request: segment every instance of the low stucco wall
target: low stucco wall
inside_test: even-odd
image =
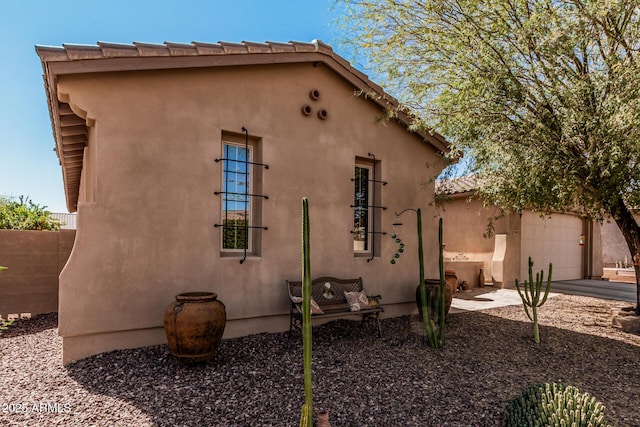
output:
[[[490,282],[490,278],[485,276],[484,283],[480,284],[480,268],[484,269],[485,262],[481,261],[449,261],[444,263],[445,270],[455,272],[456,278],[456,285],[459,286],[464,282],[466,282],[469,288],[475,288],[484,286],[485,283]]]
[[[0,273],[0,316],[4,317],[28,314],[32,315],[58,311],[58,276],[69,258],[75,239],[75,230],[62,230],[58,232],[44,231],[0,230],[0,264],[9,268]]]

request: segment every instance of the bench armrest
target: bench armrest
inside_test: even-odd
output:
[[[369,302],[369,303],[372,308],[376,308],[380,307],[380,300],[382,299],[381,295],[367,295]]]

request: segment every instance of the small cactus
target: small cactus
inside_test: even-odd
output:
[[[5,319],[0,316],[0,335],[2,335],[2,331],[6,330],[13,323],[13,319]]]
[[[549,264],[549,271],[546,286],[542,300],[540,300],[543,281],[544,281],[544,270],[536,274],[536,282],[533,281],[533,261],[530,256],[528,260],[529,282],[525,281],[522,285],[523,291],[517,278],[515,282],[517,290],[523,302],[525,312],[529,319],[533,321],[534,325],[534,339],[536,343],[540,344],[539,330],[538,323],[537,308],[543,305],[547,299],[551,288],[552,268],[552,263]]]
[[[610,427],[605,420],[604,414],[605,406],[588,393],[582,393],[575,386],[552,383],[546,383],[528,387],[524,392],[510,403],[506,411],[506,427],[564,426],[587,427]]]

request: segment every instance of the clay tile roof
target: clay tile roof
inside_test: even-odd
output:
[[[98,46],[99,46],[102,52],[103,57],[123,57],[138,56],[138,50],[135,45],[131,45],[114,43],[102,42],[98,42]]]
[[[312,43],[306,43],[302,42],[290,41],[289,44],[291,44],[296,52],[315,52],[316,50],[316,45]]]
[[[58,61],[69,60],[68,56],[64,47],[58,46],[39,45],[37,48],[38,54],[42,56],[46,56],[49,60],[53,61],[60,60]]]
[[[69,60],[77,60],[88,59],[101,58],[104,56],[102,51],[99,46],[91,45],[67,44],[63,44],[63,47],[66,53]]]
[[[244,54],[251,53],[246,45],[241,43],[219,42],[219,43],[223,48],[226,54]]]
[[[170,56],[171,54],[169,50],[166,45],[162,44],[145,43],[137,42],[132,43],[137,48],[139,56]]]
[[[60,46],[36,45],[36,51],[42,62],[45,86],[57,153],[62,167],[67,205],[70,212],[76,212],[83,161],[83,155],[87,134],[86,126],[92,124],[87,122],[86,113],[73,111],[63,95],[57,93],[57,76],[68,74],[88,74],[98,72],[136,71],[155,69],[252,65],[275,63],[298,63],[303,62],[322,63],[353,85],[355,90],[372,95],[368,99],[384,108],[398,108],[398,101],[369,79],[367,75],[353,68],[349,62],[334,52],[330,46],[316,39],[310,42],[291,41],[286,43],[268,41],[264,43],[245,41],[238,43],[223,42],[213,43],[197,42],[185,43],[167,42],[160,44],[137,42],[130,44],[99,42],[94,45],[64,44]],[[417,131],[421,137],[438,151],[449,152],[448,142],[436,132]],[[412,117],[401,111],[397,116],[398,121],[409,127],[413,121]]]
[[[475,191],[478,187],[478,182],[476,176],[472,175],[457,177],[459,178],[445,179],[436,181],[435,190],[436,194],[451,195],[469,193]]]
[[[273,42],[267,41],[266,44],[270,46],[273,53],[286,53],[295,52],[295,48],[291,43],[287,43]]]
[[[198,56],[199,54],[198,50],[193,44],[189,44],[169,42],[165,42],[165,44],[169,50],[171,56]]]
[[[224,55],[225,53],[224,49],[220,43],[216,43],[191,42],[196,48],[200,56],[201,55]]]
[[[242,44],[246,46],[249,53],[272,53],[272,50],[270,45],[263,43],[257,43],[253,42],[243,41]]]

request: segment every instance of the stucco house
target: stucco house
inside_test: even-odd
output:
[[[437,277],[437,226],[434,209],[426,206],[434,194],[433,178],[443,169],[440,154],[449,150],[445,139],[435,133],[409,131],[410,118],[400,113],[394,120],[380,120],[386,108],[394,108],[396,101],[321,41],[306,43],[149,43],[46,46],[35,47],[42,63],[56,150],[61,164],[68,209],[77,213],[77,233],[73,251],[59,279],[59,332],[63,339],[63,363],[110,350],[166,343],[162,322],[164,310],[177,293],[200,290],[216,292],[228,311],[225,337],[288,329],[288,302],[285,281],[300,278],[300,237],[301,197],[310,198],[312,276],[362,277],[367,292],[382,295],[387,317],[415,312],[414,294],[418,271],[417,256],[405,256],[396,266],[389,263],[398,245],[389,237],[396,210],[424,207],[427,276]],[[415,251],[415,221],[405,221],[403,232],[407,252]]]
[[[601,237],[601,228],[599,222],[587,220],[574,213],[556,213],[541,217],[539,213],[526,208],[522,213],[502,213],[499,207],[494,205],[487,206],[474,194],[478,184],[472,175],[455,179],[438,181],[436,187],[444,224],[456,224],[456,227],[445,227],[443,232],[445,267],[456,272],[459,280],[465,280],[472,286],[478,286],[479,268],[483,268],[485,283],[500,287],[515,287],[515,279],[528,280],[528,259],[530,255],[534,262],[534,271],[547,270],[549,263],[553,263],[553,280],[572,280],[588,278],[600,278],[603,271]],[[488,234],[488,224],[493,219],[493,232]]]

